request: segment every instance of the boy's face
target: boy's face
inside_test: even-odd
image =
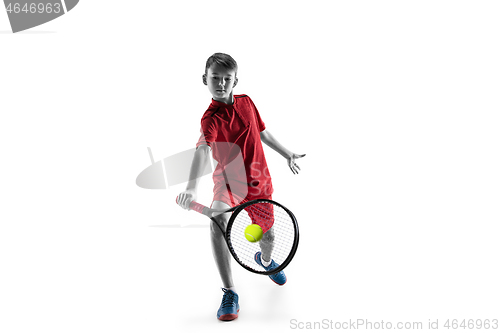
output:
[[[214,100],[228,104],[233,104],[233,89],[237,82],[236,74],[235,70],[231,70],[223,67],[217,64],[214,64],[208,69],[207,74],[203,75],[203,82],[207,85],[210,92]]]

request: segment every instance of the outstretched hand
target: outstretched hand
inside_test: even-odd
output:
[[[291,157],[288,157],[287,160],[288,165],[291,170],[294,174],[298,174],[299,170],[301,170],[299,166],[295,163],[296,159],[306,156],[306,154],[299,155],[299,154],[292,153]]]

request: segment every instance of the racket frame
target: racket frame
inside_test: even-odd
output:
[[[293,213],[288,209],[279,203],[269,199],[255,199],[257,200],[252,200],[226,210],[216,210],[207,207],[194,201],[191,202],[189,208],[210,218],[218,227],[221,231],[223,235],[229,250],[234,259],[244,268],[254,273],[264,275],[272,275],[277,273],[284,269],[292,260],[297,250],[299,241],[299,230],[297,221]],[[268,271],[258,271],[246,265],[240,261],[232,245],[231,238],[231,231],[233,223],[239,213],[247,207],[257,203],[269,203],[282,208],[291,218],[294,229],[294,241],[289,254],[285,260],[275,269]],[[225,231],[215,217],[221,214],[227,213],[232,212],[232,216],[228,219],[226,229]]]

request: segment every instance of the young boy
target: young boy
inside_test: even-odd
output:
[[[190,178],[185,191],[178,195],[178,204],[185,209],[189,209],[190,202],[196,200],[198,182],[208,160],[210,151],[218,164],[213,174],[214,190],[213,209],[224,210],[247,201],[258,199],[271,199],[273,188],[262,146],[263,142],[282,155],[293,173],[297,174],[300,169],[294,160],[306,156],[293,153],[281,145],[268,131],[251,99],[245,95],[233,95],[233,89],[238,83],[236,62],[231,56],[221,53],[216,53],[207,59],[203,81],[212,95],[212,101],[201,121],[201,136],[198,142],[190,173]],[[220,229],[211,220],[211,241],[213,254],[223,285],[224,296],[217,314],[218,320],[232,320],[238,317],[239,305],[232,278],[230,254]],[[262,252],[256,253],[255,260],[268,271],[277,265],[271,258],[273,236],[271,228],[260,241]],[[280,286],[286,283],[286,275],[282,271],[269,277]],[[226,225],[229,218],[229,213],[217,216],[222,225]]]

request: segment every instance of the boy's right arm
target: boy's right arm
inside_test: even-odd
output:
[[[191,202],[196,200],[197,194],[197,189],[200,177],[202,176],[203,170],[205,170],[206,164],[209,160],[210,148],[208,145],[200,145],[196,150],[192,163],[191,167],[189,180],[185,191],[181,192],[178,197],[177,200],[178,205],[185,209],[189,209],[189,205]]]

